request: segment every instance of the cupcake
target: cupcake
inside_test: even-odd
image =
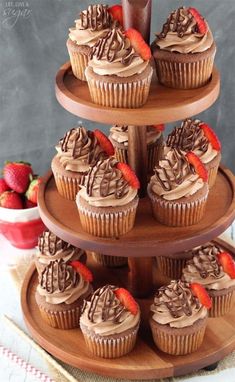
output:
[[[91,51],[89,64],[85,71],[92,101],[97,104],[104,106],[120,108],[136,108],[140,107],[146,103],[148,96],[153,70],[150,64],[151,52],[149,47],[143,39],[140,33],[133,29],[130,29],[125,33],[120,29],[116,27],[111,30],[95,44]]]
[[[92,256],[95,262],[105,267],[112,268],[117,268],[125,266],[128,264],[128,259],[127,257],[117,256],[106,255],[104,254],[91,251],[86,251],[88,254]]]
[[[150,325],[154,342],[159,349],[164,352],[173,355],[185,355],[196,351],[201,345],[203,341],[208,315],[207,309],[210,308],[211,303],[208,295],[205,289],[199,284],[190,285],[179,280],[173,280],[169,285],[161,287],[155,294],[153,303],[150,308]]]
[[[73,261],[78,260],[81,262],[85,263],[86,259],[86,255],[85,251],[70,244],[64,241],[58,237],[53,233],[47,229],[39,236],[38,241],[38,246],[37,251],[34,258],[36,267],[40,273],[45,267],[49,265],[51,261],[61,260],[61,259],[65,262]]]
[[[216,49],[215,43],[210,29],[207,22],[195,8],[181,7],[172,12],[163,26],[162,31],[156,35],[156,39],[152,44],[152,51],[156,66],[157,75],[160,83],[168,87],[179,89],[189,89],[198,88],[207,84],[211,77]]]
[[[80,13],[80,18],[77,20],[75,20],[75,27],[69,29],[69,37],[67,41],[67,47],[70,58],[73,73],[75,77],[81,80],[86,81],[85,73],[84,73],[89,61],[89,56],[91,49],[91,47],[95,45],[98,40],[106,34],[115,23],[113,18],[109,10],[107,5],[97,4],[99,5],[89,5],[88,8]]]
[[[170,226],[189,226],[198,223],[202,218],[204,214],[208,195],[207,171],[201,161],[194,153],[190,152],[185,155],[177,149],[170,149],[167,153],[164,159],[161,160],[154,170],[155,174],[151,178],[148,188],[148,194],[151,201],[153,216],[162,224]]]
[[[132,229],[134,224],[137,207],[139,199],[137,193],[139,186],[139,181],[135,174],[127,164],[118,162],[115,158],[111,157],[107,159],[98,161],[95,165],[90,168],[85,180],[85,184],[77,194],[76,201],[82,227],[85,231],[92,235],[102,237],[109,237],[116,238],[126,233]]]
[[[167,279],[173,280],[174,279],[180,279],[182,275],[182,271],[183,269],[186,265],[187,260],[192,258],[192,252],[190,251],[184,251],[182,252],[165,256],[156,256],[156,260],[157,266],[161,274],[162,275]]]
[[[92,274],[86,266],[78,261],[67,263],[61,259],[59,260],[51,261],[39,274],[39,283],[36,290],[35,298],[43,320],[49,325],[55,328],[62,329],[70,329],[79,327],[79,320],[82,306],[85,298],[89,298],[92,292],[92,287],[90,283],[92,280]]]
[[[208,243],[192,250],[192,259],[187,261],[185,268],[183,270],[183,274],[182,278],[186,281],[192,283],[197,282],[203,285],[206,289],[212,301],[212,307],[209,313],[210,317],[218,317],[224,315],[231,309],[233,302],[235,286],[235,263],[231,256],[216,245],[212,243]]]
[[[100,130],[95,130],[94,132],[88,131],[82,126],[73,128],[65,134],[56,147],[57,153],[52,161],[51,166],[58,192],[63,197],[70,200],[75,200],[76,195],[84,181],[85,177],[91,165],[93,165],[97,160],[105,158],[109,155],[113,155],[114,151],[111,143],[105,135]]]
[[[92,296],[90,301],[85,301],[80,320],[80,325],[88,350],[95,356],[106,358],[118,358],[132,351],[135,345],[140,321],[140,310],[138,305],[132,296],[126,289],[116,287],[111,285],[107,285],[96,290]]]
[[[157,125],[153,126],[147,126],[147,170],[149,174],[152,174],[154,166],[155,166],[162,155],[163,139],[162,132],[164,129],[164,125]],[[128,163],[128,126],[122,126],[116,125],[111,127],[110,132],[109,138],[113,145],[115,150],[115,156],[117,160],[121,162]]]
[[[166,146],[179,149],[185,153],[189,151],[193,152],[200,158],[202,162],[205,166],[208,172],[208,180],[209,188],[212,188],[216,180],[218,169],[221,159],[221,145],[219,140],[215,133],[209,125],[197,119],[187,119],[182,122],[180,127],[175,127],[172,132],[168,136],[166,142]]]

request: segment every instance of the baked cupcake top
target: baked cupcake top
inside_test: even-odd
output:
[[[218,138],[212,129],[209,125],[203,122],[198,119],[187,119],[182,122],[180,127],[175,127],[172,132],[168,136],[166,142],[166,146],[179,149],[184,152],[192,151],[200,158],[203,163],[208,163],[214,159],[217,156],[221,149],[221,146]]]
[[[127,147],[128,145],[128,126],[122,125],[115,125],[111,127],[110,132],[109,138],[114,141]],[[156,142],[160,137],[164,129],[164,125],[158,125],[154,126],[147,126],[147,144],[150,144]]]
[[[91,167],[85,178],[85,184],[81,188],[77,195],[77,198],[81,197],[87,201],[91,206],[102,207],[112,206],[112,207],[125,205],[133,200],[137,195],[137,190],[139,187],[139,182],[136,176],[129,166],[124,163],[118,162],[113,156],[104,160],[101,160]]]
[[[129,77],[144,71],[149,64],[149,60],[151,56],[151,52],[150,49],[139,33],[133,29],[128,30],[127,32],[123,32],[120,28],[116,27],[112,29],[93,46],[90,53],[89,68],[90,66],[97,75],[114,75],[120,77]]]
[[[118,22],[114,20],[110,12],[109,13],[108,5],[99,4],[97,5],[89,5],[87,9],[82,11],[78,20],[75,20],[75,27],[69,29],[69,38],[78,45],[83,45],[91,47],[102,37],[108,32],[110,28],[114,26]]]
[[[97,160],[108,157],[100,141],[94,132],[87,130],[82,126],[73,128],[67,132],[56,147],[58,157],[60,162],[65,169],[65,170],[77,172],[87,172],[90,166],[94,164]],[[109,139],[106,137],[107,141]]]
[[[222,249],[214,244],[212,243],[208,243],[192,250],[192,259],[188,260],[184,269],[183,270],[183,279],[188,282],[197,282],[203,285],[206,289],[219,290],[226,289],[231,287],[235,287],[235,278],[232,278],[232,274],[228,274],[223,267],[221,261],[221,255],[227,258]],[[235,265],[231,267],[235,269]],[[235,271],[233,276],[235,277]]]
[[[194,322],[207,316],[207,309],[199,300],[194,294],[189,284],[184,282],[180,280],[173,280],[169,285],[159,288],[154,297],[154,301],[150,308],[150,309],[153,314],[152,319],[158,323],[164,325],[168,325],[173,328],[182,328],[193,325]]]
[[[207,181],[207,171],[198,157],[191,152],[185,155],[177,149],[171,149],[165,155],[164,159],[160,160],[158,164],[154,169],[154,175],[151,177],[149,185],[149,191],[167,200],[177,200],[184,197],[186,198],[194,194],[204,186],[205,181]]]
[[[96,290],[93,294],[90,301],[85,301],[80,319],[80,324],[96,334],[104,336],[108,336],[122,333],[128,330],[134,330],[139,325],[140,319],[140,310],[138,305],[134,299],[126,289],[117,287],[112,285],[106,285]]]
[[[40,295],[45,297],[46,301],[51,304],[59,304],[63,303],[67,304],[71,304],[83,296],[87,297],[88,295],[92,293],[92,288],[90,282],[92,279],[91,274],[87,267],[78,261],[67,263],[60,259],[61,260],[51,261],[39,274],[39,284],[37,288],[37,291]]]
[[[38,249],[36,255],[36,259],[43,265],[48,265],[52,261],[63,259],[65,262],[69,261],[82,259],[85,260],[86,256],[85,251],[70,244],[62,240],[49,230],[45,230],[38,238]]]
[[[164,24],[161,32],[156,35],[156,39],[153,45],[158,47],[158,48],[172,52],[185,53],[199,53],[208,50],[213,44],[214,40],[210,29],[207,22],[195,8],[181,7],[171,13]]]

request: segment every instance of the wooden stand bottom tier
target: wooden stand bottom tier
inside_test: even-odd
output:
[[[96,357],[90,354],[86,348],[84,339],[80,329],[68,330],[60,330],[52,328],[42,321],[35,299],[35,291],[38,283],[36,270],[33,265],[29,270],[26,276],[22,287],[21,296],[21,302],[24,318],[28,328],[35,340],[45,349],[50,353],[59,359],[75,367],[109,377],[132,379],[143,379],[160,378],[183,375],[200,369],[219,361],[232,351],[235,350],[235,328],[234,324],[235,314],[235,305],[230,313],[220,318],[209,318],[209,322],[207,326],[204,342],[198,351],[186,356],[172,356],[165,354],[156,348],[153,342],[148,322],[149,311],[149,307],[152,302],[153,296],[146,299],[138,299],[140,305],[142,318],[137,343],[133,351],[129,354],[123,357],[112,360],[108,360]],[[127,287],[126,282],[128,274],[128,267],[119,269],[109,268],[105,268],[94,262],[90,256],[88,260],[88,265],[93,272],[95,281],[94,288],[107,284],[123,285]],[[219,244],[235,256],[235,249],[230,246],[226,243],[220,240]],[[157,270],[153,269],[155,286],[163,282],[159,277]]]

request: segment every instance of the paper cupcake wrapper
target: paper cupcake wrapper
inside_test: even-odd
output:
[[[79,327],[80,313],[80,307],[78,307],[64,311],[54,311],[48,310],[44,308],[41,306],[39,306],[40,313],[42,317],[43,320],[50,326],[54,328],[63,329],[71,329]]]
[[[127,257],[111,256],[98,253],[92,252],[92,256],[95,260],[98,263],[104,266],[109,267],[121,267],[127,265],[128,261]]]
[[[88,65],[89,59],[88,55],[77,51],[72,49],[67,45],[73,74],[78,79],[84,81],[86,81],[85,72],[85,70]]]
[[[95,236],[102,237],[118,237],[126,233],[132,229],[134,225],[136,212],[138,204],[138,199],[132,202],[130,207],[123,206],[123,211],[115,212],[110,212],[105,208],[105,212],[93,212],[92,209],[88,209],[79,203],[79,198],[77,198],[77,205],[81,224],[83,229],[90,234]]]
[[[214,55],[210,56],[203,60],[191,62],[178,62],[170,61],[162,59],[155,59],[156,69],[158,77],[160,83],[168,87],[179,89],[190,89],[202,87],[208,83],[210,79],[212,73],[214,60]]]
[[[169,277],[171,280],[176,279],[180,279],[182,275],[182,271],[186,264],[187,259],[179,258],[171,258],[163,256],[157,256],[156,259],[158,267],[162,275]]]
[[[209,308],[209,317],[218,317],[222,316],[226,314],[230,311],[232,306],[234,302],[234,292],[233,290],[223,295],[215,296],[210,296],[212,300],[212,306],[210,310]]]
[[[183,334],[183,328],[182,330],[182,334],[174,334],[174,328],[172,328],[172,334],[160,329],[159,326],[154,325],[150,320],[150,324],[152,332],[153,339],[156,346],[161,350],[166,353],[173,355],[184,355],[189,354],[198,350],[202,343],[204,338],[205,331],[206,325],[206,320],[204,325],[193,332],[189,334]]]
[[[172,201],[165,200],[159,197],[155,197],[148,189],[148,193],[151,201],[153,215],[157,221],[158,221],[162,224],[169,226],[182,227],[189,226],[198,223],[202,218],[205,212],[206,202],[207,202],[208,192],[204,196],[199,199],[195,201],[182,202]]]
[[[87,76],[87,80],[92,101],[96,104],[108,107],[121,108],[136,108],[140,107],[146,103],[148,97],[152,75],[153,71],[151,70],[149,75],[145,79],[138,80],[131,82],[120,83],[112,82],[106,82],[103,78],[100,80],[94,79]]]
[[[61,175],[57,173],[53,173],[57,189],[59,194],[63,197],[70,200],[75,200],[77,194],[80,189],[80,187],[84,182],[85,176],[86,175],[82,174],[76,178],[72,178]]]
[[[138,328],[129,334],[124,336],[120,334],[120,338],[108,338],[90,334],[84,330],[83,326],[80,323],[81,330],[82,330],[87,347],[92,354],[99,357],[110,359],[114,358],[118,358],[132,351],[135,345],[136,341]]]

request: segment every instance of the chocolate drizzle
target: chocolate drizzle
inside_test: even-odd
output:
[[[105,29],[111,27],[113,22],[113,19],[111,15],[108,11],[108,5],[103,5],[100,4],[96,5],[89,5],[88,8],[80,13],[81,25],[82,29],[90,29],[94,31]]]
[[[87,316],[92,323],[96,322],[96,315],[99,322],[101,318],[103,322],[107,321],[111,321],[115,323],[118,323],[122,321],[121,319],[124,312],[126,312],[126,309],[115,296],[114,292],[117,288],[111,285],[107,285],[103,287],[96,290],[92,296],[90,302],[85,301],[82,310],[82,314],[90,303]]]
[[[211,275],[215,277],[215,278],[219,278],[221,275],[221,267],[219,263],[217,258],[217,254],[221,252],[221,249],[215,245],[209,243],[209,244],[198,247],[200,248],[195,248],[192,252],[193,258],[187,262],[187,264],[186,268],[191,265],[196,268],[202,278],[206,278]]]
[[[58,250],[65,250],[71,247],[71,249],[76,249],[68,243],[59,238],[54,234],[48,230],[46,230],[39,236],[38,241],[38,247],[41,253],[42,253],[46,250],[48,255],[54,256]]]
[[[178,318],[184,315],[188,316],[192,316],[192,305],[195,305],[198,310],[200,306],[199,300],[193,295],[188,283],[186,283],[180,280],[177,281],[173,280],[168,286],[164,286],[159,289],[155,295],[154,300],[154,305],[158,307],[158,306],[165,305],[173,318]]]
[[[172,12],[167,19],[167,20],[163,25],[163,27],[161,33],[157,36],[160,40],[161,39],[165,38],[168,32],[171,31],[177,33],[178,37],[182,38],[185,34],[193,20],[193,18],[192,14],[188,11],[186,7],[181,7]],[[196,23],[191,29],[192,34],[193,33],[198,33],[198,27]],[[185,18],[184,13],[188,19],[185,23]]]
[[[186,119],[182,123],[180,127],[175,127],[172,132],[168,136],[166,141],[166,145],[172,148],[177,148],[186,152],[195,150],[199,150],[205,152],[208,150],[209,142],[200,126],[203,123],[199,120]]]
[[[113,194],[116,199],[123,198],[128,192],[129,188],[129,184],[124,178],[120,170],[116,168],[117,161],[115,158],[111,157],[103,161],[99,161],[93,166],[91,166],[89,171],[86,177],[85,183],[86,189],[88,196],[96,196],[98,191],[98,195],[102,197],[106,197]]]
[[[75,288],[78,284],[80,277],[78,273],[74,269],[71,265],[69,265],[61,259],[58,261],[51,261],[48,266],[46,266],[39,276],[39,283],[41,288],[46,290],[47,293],[50,294],[54,293],[56,291],[63,292],[70,287]]]
[[[126,66],[130,64],[134,58],[139,56],[134,50],[130,44],[129,40],[125,36],[121,30],[121,29],[115,27],[108,32],[104,37],[98,40],[96,44],[92,48],[90,54],[90,60],[94,57],[98,60],[104,59],[109,62],[112,62],[120,55],[120,51],[124,51],[123,55],[120,58],[121,63]]]

